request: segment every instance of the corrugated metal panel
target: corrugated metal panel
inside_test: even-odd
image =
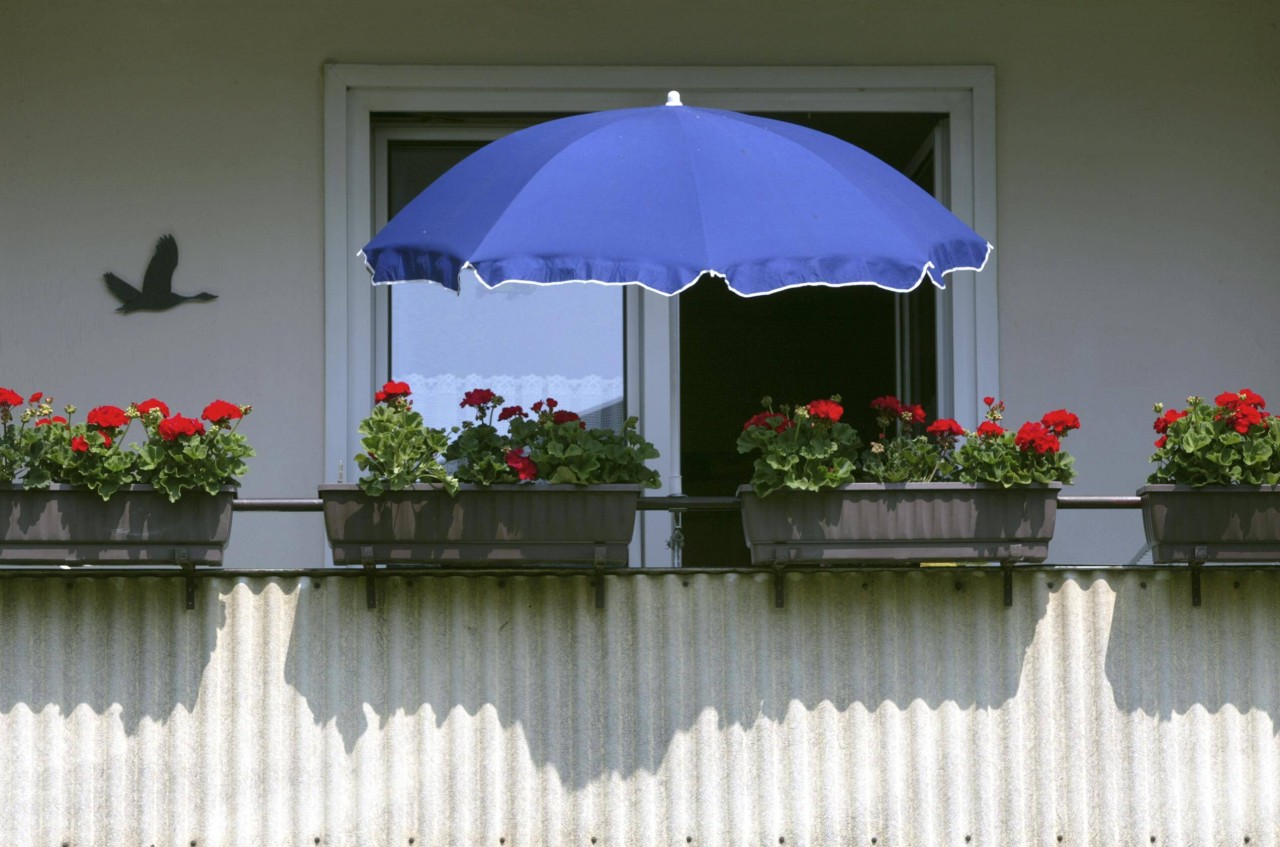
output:
[[[1242,571],[1205,576],[1205,606],[1191,609],[1187,576],[1150,571],[1022,574],[1015,604],[1004,608],[998,575],[935,572],[791,575],[785,609],[775,609],[768,577],[712,575],[610,577],[605,610],[597,612],[587,577],[383,578],[378,610],[366,610],[362,579],[220,577],[201,582],[197,610],[185,612],[181,579],[0,578],[0,845],[591,845],[1246,844],[1280,844],[1280,573]]]

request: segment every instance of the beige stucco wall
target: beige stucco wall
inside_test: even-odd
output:
[[[1151,402],[1247,385],[1280,403],[1280,375],[1271,352],[1280,291],[1271,273],[1280,263],[1280,6],[1257,2],[896,2],[583,3],[560,0],[520,4],[494,0],[442,3],[60,2],[7,1],[0,36],[0,386],[51,391],[86,406],[158,396],[193,412],[214,396],[257,405],[248,429],[260,453],[244,489],[249,496],[308,496],[322,476],[323,382],[321,66],[325,61],[432,64],[988,64],[996,67],[1002,393],[1015,415],[1064,405],[1080,413],[1087,427],[1071,439],[1081,472],[1077,493],[1129,493],[1145,473]],[[175,288],[214,291],[221,299],[157,315],[118,316],[99,276],[108,269],[138,280],[159,234],[174,232],[182,252]],[[323,549],[315,516],[241,516],[233,543],[232,564],[314,564]],[[1122,561],[1140,544],[1135,514],[1100,519],[1063,517],[1055,558]]]

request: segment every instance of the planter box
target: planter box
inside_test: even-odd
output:
[[[757,497],[750,486],[740,486],[745,536],[755,564],[909,564],[924,561],[1013,561],[1042,562],[1046,557],[1055,526],[1057,496],[1062,484],[1012,488],[983,484],[949,483],[912,483],[892,484],[858,483],[820,492],[780,490],[764,498]]]
[[[1280,562],[1280,486],[1214,486],[1196,487],[1167,484],[1152,484],[1140,488],[1137,493],[1141,500],[1145,532],[1155,563],[1200,563],[1208,561],[1235,562]]]
[[[336,564],[524,565],[528,564],[626,566],[641,487],[637,485],[499,485],[486,487],[463,485],[454,498],[435,485],[420,485],[374,498],[363,493],[357,485],[320,485],[326,529]]]
[[[235,489],[226,487],[217,495],[189,494],[175,504],[151,486],[136,485],[123,488],[106,502],[90,491],[56,483],[47,489],[25,491],[18,485],[0,485],[0,565],[102,564],[113,565],[154,564],[221,565],[230,530]]]

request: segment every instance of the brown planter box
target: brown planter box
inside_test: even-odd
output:
[[[1011,561],[1042,562],[1046,557],[1055,526],[1057,496],[1062,484],[1008,488],[985,484],[947,483],[855,484],[818,492],[780,490],[764,498],[757,497],[750,486],[740,486],[745,536],[755,564],[909,564],[924,561]]]
[[[230,530],[235,489],[227,486],[218,495],[188,494],[175,504],[151,486],[126,486],[105,502],[93,492],[55,483],[47,489],[23,490],[20,485],[0,484],[0,565],[102,564],[111,565],[153,565],[158,564],[221,565]]]
[[[374,498],[363,493],[357,485],[320,485],[326,529],[336,564],[368,564],[505,565],[626,566],[641,485],[497,485],[488,487],[463,485],[454,498],[435,485],[420,485]]]
[[[1155,563],[1226,562],[1280,562],[1280,486],[1211,486],[1197,487],[1167,484],[1151,484],[1138,489],[1137,493],[1141,500],[1145,533]]]

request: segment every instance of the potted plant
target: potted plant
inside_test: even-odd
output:
[[[218,400],[206,406],[201,420],[171,414],[165,403],[152,399],[123,408],[107,405],[92,409],[84,422],[74,422],[75,406],[64,406],[64,415],[55,414],[51,399],[38,392],[25,400],[10,389],[0,389],[0,562],[7,564],[148,564],[219,565],[229,536],[235,487],[252,451],[237,425],[252,409]],[[142,443],[125,443],[134,420],[144,430]]]
[[[1156,451],[1150,459],[1158,465],[1138,494],[1141,499],[1145,531],[1155,563],[1223,561],[1280,561],[1280,427],[1274,426],[1261,396],[1247,388],[1217,395],[1212,404],[1197,396],[1188,397],[1186,409],[1165,409],[1161,403],[1155,406]]]
[[[374,410],[360,425],[364,452],[355,457],[363,474],[356,485],[321,485],[326,527],[336,564],[497,564],[626,565],[640,490],[659,485],[657,473],[643,464],[658,452],[638,434],[636,418],[627,419],[621,431],[587,427],[577,414],[560,408],[552,397],[535,402],[527,412],[484,387],[467,392],[459,405],[475,410],[475,418],[448,432],[426,426],[413,407],[408,384],[390,381],[376,394]]]
[[[750,485],[740,487],[744,527],[753,562],[762,564],[813,563],[827,564],[866,563],[902,564],[924,561],[1043,561],[1054,529],[1057,491],[1073,478],[1072,457],[1061,450],[1061,438],[1080,425],[1076,415],[1061,409],[1013,432],[1001,427],[1004,404],[988,396],[986,420],[971,433],[949,418],[926,424],[925,410],[887,395],[872,401],[880,434],[864,451],[854,429],[840,420],[844,413],[838,397],[775,411],[767,397],[764,411],[747,421],[737,443],[740,453],[758,452]]]

